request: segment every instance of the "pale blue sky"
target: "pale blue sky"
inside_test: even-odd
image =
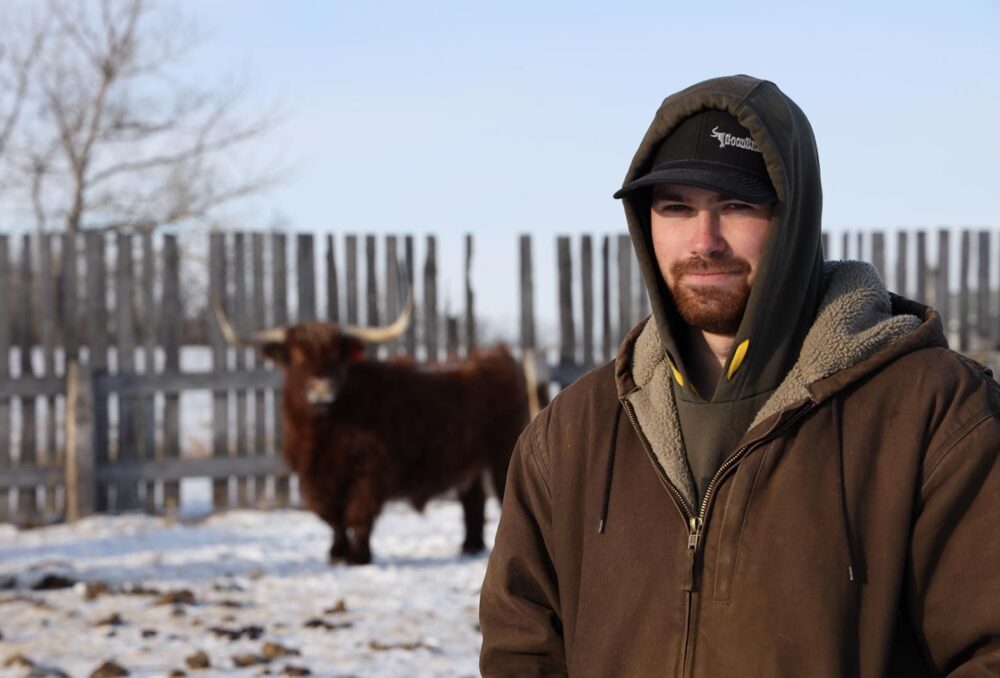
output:
[[[439,234],[446,257],[458,255],[461,233],[472,232],[501,279],[513,280],[516,234],[529,231],[548,243],[556,233],[606,233],[625,228],[620,204],[611,198],[656,107],[665,95],[706,77],[742,72],[776,81],[808,114],[817,136],[823,172],[826,229],[962,226],[1000,227],[1000,38],[1000,2],[990,0],[826,3],[824,8],[801,2],[411,2],[279,2],[275,0],[188,0],[188,10],[211,38],[191,68],[208,80],[236,71],[247,74],[252,102],[279,101],[288,114],[286,125],[274,135],[274,149],[296,167],[286,183],[253,205],[258,227],[279,215],[295,230]],[[479,297],[506,316],[513,312],[516,284],[498,285],[484,272]],[[555,256],[543,246],[538,259],[547,266]]]

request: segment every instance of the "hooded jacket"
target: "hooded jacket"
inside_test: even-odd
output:
[[[485,676],[895,676],[1000,675],[1000,533],[994,526],[1000,511],[1000,389],[981,366],[948,350],[938,314],[926,307],[888,294],[872,267],[855,262],[831,263],[800,268],[808,283],[785,281],[823,295],[814,305],[806,292],[775,341],[762,341],[781,353],[781,337],[794,337],[779,369],[768,352],[749,353],[725,389],[749,394],[776,369],[781,378],[764,395],[704,492],[698,496],[687,460],[675,393],[684,366],[671,339],[669,306],[654,299],[654,321],[641,323],[624,341],[615,362],[596,369],[562,392],[522,435],[512,458],[502,515],[481,595],[482,671]],[[755,136],[779,123],[736,105],[731,88],[759,92],[764,85],[742,77],[713,85],[683,102],[693,112],[707,103],[735,112]],[[792,194],[805,182],[772,146],[764,155],[780,199],[775,224],[806,208]],[[759,340],[770,332],[767,322],[745,319],[739,337]],[[627,207],[641,263],[644,238],[639,212]],[[766,307],[757,279],[747,312]]]
[[[633,191],[623,200],[629,229],[662,342],[673,369],[675,392],[687,458],[694,476],[690,494],[703,495],[709,479],[747,428],[757,412],[788,372],[811,324],[821,295],[821,192],[818,156],[811,126],[799,107],[772,83],[747,76],[736,76],[705,81],[672,95],[663,102],[640,145],[625,178],[625,185],[647,173],[662,142],[686,118],[707,108],[726,110],[749,132],[760,151],[777,196],[766,243],[743,318],[721,377],[711,397],[705,400],[696,390],[684,358],[692,352],[687,343],[687,326],[676,311],[657,264],[651,242],[649,191]]]

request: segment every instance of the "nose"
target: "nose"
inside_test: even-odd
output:
[[[336,397],[336,387],[331,379],[327,378],[314,378],[308,379],[306,386],[306,398],[308,403],[312,405],[327,405],[333,402]]]
[[[700,209],[696,212],[694,230],[690,245],[692,254],[705,258],[710,258],[718,256],[726,251],[728,244],[722,236],[719,211],[712,209]]]

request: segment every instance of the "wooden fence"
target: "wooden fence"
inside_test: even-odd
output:
[[[402,289],[418,290],[416,319],[404,337],[380,351],[432,360],[463,354],[478,342],[472,283],[473,239],[466,235],[461,262],[440,262],[436,237],[226,233],[197,236],[86,233],[82,235],[0,236],[0,521],[28,524],[74,517],[94,511],[170,511],[181,502],[181,480],[210,477],[215,508],[294,503],[294,485],[280,461],[281,422],[277,414],[280,379],[253,351],[227,347],[209,310],[211,298],[221,300],[236,328],[243,331],[315,318],[371,324],[392,320],[402,306]],[[556,295],[539,296],[534,271],[549,262],[536,262],[530,235],[517,241],[520,272],[520,345],[544,354],[552,380],[563,385],[590,367],[612,357],[623,334],[650,310],[626,234],[556,238]],[[856,233],[823,238],[827,258],[860,258],[874,262],[892,289],[934,305],[943,313],[953,346],[982,358],[1000,342],[1000,306],[997,276],[1000,235],[989,231]],[[466,283],[462,315],[443,318],[437,302],[441,263],[462,271]],[[557,333],[540,333],[535,316],[558,317]],[[205,419],[210,438],[203,446],[191,442],[191,433]],[[536,313],[540,300],[556,301],[556,313]]]
[[[931,234],[924,231],[895,233],[869,232],[823,235],[823,248],[826,259],[859,259],[873,263],[891,291],[931,305],[941,313],[951,346],[997,368],[1000,333],[1000,233],[987,230],[940,230]],[[614,357],[618,342],[637,321],[649,313],[649,302],[639,275],[627,234],[600,237],[600,252],[597,256],[595,239],[588,235],[557,238],[559,338],[558,358],[552,370],[557,382],[566,383],[594,364]],[[521,236],[522,318],[522,344],[534,346],[530,237]],[[599,276],[595,271],[595,260],[598,256]]]
[[[0,520],[30,524],[100,511],[169,511],[179,505],[182,479],[194,477],[212,478],[212,502],[216,508],[287,504],[294,498],[290,481],[280,459],[281,422],[278,414],[279,376],[252,351],[227,346],[210,311],[210,300],[219,298],[238,331],[317,318],[374,324],[393,318],[403,306],[403,289],[415,285],[414,238],[385,236],[378,261],[377,237],[218,233],[185,242],[177,236],[88,233],[80,236],[28,235],[17,238],[0,235]],[[475,323],[469,311],[461,335],[458,318],[439,318],[437,298],[437,239],[431,235],[425,239],[419,319],[399,341],[380,350],[434,360],[458,354],[475,344]],[[206,450],[186,449],[191,428],[180,398],[201,393],[208,396],[211,441]],[[183,367],[184,335],[203,335],[205,364]],[[472,257],[472,239],[466,238],[466,261]],[[472,290],[467,283],[466,300],[471,312]]]

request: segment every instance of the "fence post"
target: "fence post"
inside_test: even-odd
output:
[[[103,233],[95,231],[88,231],[85,236],[87,320],[88,365],[93,374],[107,370],[109,349],[108,319],[106,239]],[[97,399],[95,403],[95,449],[97,463],[105,462],[109,459],[108,420],[108,404]],[[106,484],[99,484],[95,504],[95,511],[107,511],[110,505],[110,486]]]
[[[155,313],[162,312],[156,305],[155,285],[156,273],[156,261],[152,233],[148,231],[143,233],[141,238],[142,260],[141,290],[142,306],[140,317],[142,321],[142,335],[144,363],[144,375],[151,376],[156,373],[155,358],[157,343],[157,328],[153,318]],[[157,458],[156,441],[156,395],[150,394],[140,397],[139,402],[140,457],[147,459]],[[157,512],[156,495],[157,481],[146,481],[141,484],[145,491],[144,504],[147,512],[153,513]]]
[[[465,310],[466,314],[465,323],[466,349],[467,354],[471,353],[475,348],[477,344],[476,335],[476,327],[474,305],[474,294],[471,281],[472,275],[473,241],[472,234],[466,234],[465,239],[466,252],[465,265]]]
[[[941,316],[943,326],[947,337],[949,333],[950,305],[949,292],[950,283],[949,279],[950,275],[950,231],[942,228],[938,233],[938,259],[934,295],[934,306]]]
[[[557,239],[557,261],[559,296],[560,340],[560,367],[570,366],[575,363],[576,343],[572,298],[572,263],[570,249],[570,237],[560,235]]]
[[[594,338],[593,325],[594,321],[593,276],[593,264],[592,239],[590,235],[583,235],[581,241],[581,298],[583,366],[590,368],[594,363]]]
[[[336,323],[340,321],[339,290],[335,252],[335,243],[333,234],[328,234],[326,238],[326,245],[327,297],[327,318],[332,322]],[[260,302],[263,303],[262,297]]]
[[[414,264],[415,260],[414,251],[414,243],[412,235],[407,235],[404,240],[405,246],[405,253],[407,288],[408,292],[414,300],[416,306],[415,279],[415,273]],[[406,348],[406,354],[412,357],[416,355],[416,337],[417,317],[415,313],[406,330],[405,338]]]
[[[601,280],[602,318],[601,362],[608,360],[612,353],[612,340],[610,298],[610,253],[609,236],[605,235],[602,242],[601,257],[602,276]]]
[[[396,320],[403,303],[400,297],[400,274],[397,249],[397,236],[388,234],[385,238],[384,262],[385,290],[384,315],[387,323]],[[387,353],[391,356],[401,352],[402,344],[401,339],[397,338],[386,344]]]
[[[272,316],[271,325],[282,326],[288,323],[287,247],[287,238],[285,234],[276,233],[271,237]],[[283,426],[281,408],[281,391],[276,389],[272,392],[273,454],[279,457],[282,453]],[[276,505],[287,508],[291,503],[291,479],[289,475],[283,474],[274,478],[274,500]]]
[[[927,303],[928,294],[927,289],[929,277],[929,272],[927,258],[927,234],[923,231],[917,232],[916,271],[916,277],[917,281],[914,299],[922,303]]]
[[[896,271],[895,292],[902,296],[908,296],[907,291],[908,250],[908,233],[901,231],[897,233]]]
[[[424,335],[427,361],[437,362],[439,353],[438,346],[437,284],[436,240],[434,235],[428,235],[427,240],[427,246],[424,270]]]
[[[315,296],[316,289],[315,278],[314,237],[312,234],[298,234],[296,241],[296,273],[298,297],[297,318],[298,322],[311,321],[317,319]]]
[[[162,276],[162,310],[160,314],[162,339],[165,359],[164,364],[165,372],[177,374],[180,370],[180,349],[184,319],[182,308],[180,281],[180,257],[177,236],[173,234],[167,234],[164,238]],[[163,425],[163,458],[180,458],[181,439],[180,420],[180,394],[175,392],[164,394]],[[174,514],[180,507],[180,482],[173,480],[163,482],[163,506],[165,513]]]
[[[621,342],[634,323],[631,306],[633,297],[632,292],[631,241],[628,235],[619,234],[617,238],[617,251],[619,323],[617,342]]]
[[[531,236],[523,233],[520,237],[519,247],[520,257],[520,304],[521,344],[522,350],[534,349],[536,345],[533,300],[534,288],[533,281]]]
[[[252,233],[251,238],[251,294],[253,323],[257,326],[264,325],[267,308],[265,296],[265,242],[263,233]],[[266,389],[260,388],[252,391],[254,419],[253,455],[258,456],[267,456],[267,422]],[[265,498],[268,483],[266,474],[254,475],[254,481],[257,503],[261,504]],[[250,351],[249,356],[249,366],[259,369],[264,363],[263,357],[256,351]]]
[[[959,350],[964,351],[970,348],[969,324],[970,304],[969,279],[970,275],[971,245],[971,232],[966,229],[961,232],[960,256],[959,317]]]
[[[990,258],[990,231],[980,231],[978,235],[977,252],[977,266],[976,315],[977,319],[976,326],[976,335],[978,339],[974,347],[978,350],[991,349],[992,345],[990,314],[990,291],[989,282],[990,276],[989,272]]]
[[[31,357],[34,344],[35,292],[37,283],[34,279],[34,273],[31,235],[25,234],[22,241],[21,296],[17,311],[19,318],[18,326],[21,332],[20,341],[20,357],[21,375],[34,376],[35,372]],[[35,466],[38,461],[37,451],[35,395],[26,395],[21,397],[21,451],[19,461],[20,466]],[[24,524],[32,524],[38,516],[35,487],[22,487],[17,490],[18,520]]]
[[[233,237],[232,275],[233,279],[233,318],[240,333],[247,332],[252,310],[252,302],[248,297],[250,291],[247,284],[247,240],[245,232],[236,232]],[[235,454],[239,457],[251,456],[249,437],[250,429],[249,409],[253,396],[252,390],[236,389],[235,394],[236,417],[235,422]],[[254,483],[249,476],[240,475],[235,478],[236,492],[235,502],[238,507],[245,508],[253,505],[255,488]],[[245,371],[251,363],[245,347],[236,347],[235,352],[235,371]]]
[[[90,368],[73,359],[66,365],[66,483],[66,519],[71,522],[93,513],[95,509],[96,491],[94,408],[96,383]]]
[[[213,231],[210,235],[209,248],[209,299],[210,309],[206,316],[209,338],[212,354],[212,369],[219,372],[229,372],[227,343],[211,311],[211,304],[217,304],[228,313],[232,313],[232,305],[228,303],[227,284],[227,258],[225,233]],[[229,442],[228,419],[229,410],[228,389],[223,388],[212,391],[213,410],[212,425],[212,456],[217,457],[229,457]],[[229,479],[224,477],[213,479],[212,485],[213,508],[219,510],[229,508]]]
[[[356,324],[358,320],[358,291],[357,260],[358,249],[356,235],[347,235],[345,239],[346,255],[345,274],[346,302],[346,319],[349,324]]]
[[[885,263],[885,234],[881,232],[876,232],[872,234],[872,262],[878,271],[880,277],[887,287],[889,283]]]
[[[115,308],[117,330],[116,339],[117,373],[121,375],[134,375],[136,371],[136,334],[134,306],[135,281],[133,261],[133,240],[130,234],[120,233],[116,237],[117,255]],[[134,393],[118,393],[118,416],[117,461],[134,461],[140,458],[138,427],[139,399]],[[127,479],[117,484],[116,512],[141,508],[139,500],[139,482]]]
[[[11,275],[9,264],[9,244],[8,236],[0,234],[0,318],[10,318],[13,307],[13,299],[10,291]],[[0,396],[0,473],[12,464],[11,446],[11,407],[9,398]],[[0,379],[9,378],[9,361],[11,342],[11,326],[9,322],[0,321]],[[10,491],[5,488],[0,488],[0,522],[7,522],[10,517],[9,501]]]
[[[57,312],[60,307],[55,281],[58,274],[53,257],[53,242],[58,236],[48,233],[39,235],[39,264],[36,308],[50,310],[39,314],[40,335],[43,359],[43,371],[46,377],[56,376],[55,359],[57,336]],[[62,460],[57,448],[56,399],[54,395],[49,395],[44,398],[46,415],[41,437],[46,463],[52,465],[59,464]],[[53,515],[57,513],[55,485],[47,482],[44,486],[44,514]]]
[[[372,326],[380,324],[378,301],[378,287],[376,261],[376,239],[374,235],[365,235],[366,282],[366,299],[367,303],[366,314],[366,324]],[[377,346],[372,350],[377,353]]]

